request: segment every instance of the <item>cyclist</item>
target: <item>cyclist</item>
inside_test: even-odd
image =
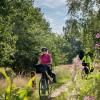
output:
[[[39,57],[39,62],[37,63],[41,64],[45,64],[49,66],[51,70],[52,60],[51,54],[49,54],[48,50],[49,49],[45,47],[41,49],[42,52]]]
[[[94,69],[92,65],[92,60],[90,54],[92,53],[89,52],[85,54],[82,60],[82,64],[84,67],[85,73],[88,74],[89,72],[93,72]]]
[[[52,65],[52,57],[50,53],[48,52],[48,48],[44,47],[41,49],[41,52],[43,53],[40,54],[38,64],[36,67],[38,72],[41,72],[39,73],[43,72],[47,72],[47,74],[53,78],[53,82],[56,82],[56,76],[53,72],[52,74],[52,67],[51,69]]]

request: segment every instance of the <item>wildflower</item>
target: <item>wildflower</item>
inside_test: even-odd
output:
[[[97,33],[96,36],[96,38],[100,38],[100,33]]]
[[[96,47],[100,47],[100,44],[96,43],[95,46]]]

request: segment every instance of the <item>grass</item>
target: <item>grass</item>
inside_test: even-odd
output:
[[[63,92],[60,96],[64,98],[66,97],[67,98],[62,100],[69,100],[70,97],[70,100],[72,99],[73,100],[74,97],[74,100],[84,100],[82,99],[86,96],[92,96],[96,98],[97,94],[99,94],[100,94],[99,90],[98,93],[95,92],[100,89],[96,88],[97,81],[95,81],[99,79],[100,81],[100,73],[95,70],[92,74],[89,75],[87,80],[85,79],[81,79],[81,74],[80,76],[81,70],[78,69],[78,71],[77,75],[78,73],[76,81],[71,83],[69,87],[68,86],[68,91],[64,93],[65,94],[67,95],[65,97],[64,95],[63,97]],[[56,99],[59,100],[61,99]],[[56,100],[55,98],[54,100]],[[99,100],[98,98],[97,100]]]
[[[81,70],[79,69],[78,68],[77,73],[76,81],[72,81],[72,82],[68,87],[68,91],[66,92],[60,93],[62,94],[57,97],[52,99],[55,100],[83,100],[83,98],[88,96],[96,98],[98,98],[94,100],[100,100],[100,72],[96,70],[88,76],[88,79],[82,79],[81,76]],[[70,81],[69,79],[68,81]]]
[[[60,96],[59,94],[59,96],[52,99],[53,100],[66,100],[67,96],[67,94],[68,93],[64,92],[63,93],[62,92]]]
[[[65,68],[63,67],[56,67],[54,71],[56,73],[57,79],[57,83],[55,84],[53,84],[53,91],[57,88],[61,86],[61,85],[65,83],[70,79],[70,75],[66,67]],[[28,82],[30,78],[30,76],[28,77],[17,76],[13,78],[13,83],[16,84],[17,89],[18,88],[22,88],[23,89],[26,85]],[[38,90],[39,84],[39,82],[41,75],[36,75],[37,79],[36,77],[36,81],[37,85],[36,83],[36,89],[31,97],[27,98],[30,100],[33,100],[34,97],[34,100],[39,100]],[[7,84],[5,80],[5,79],[1,80],[0,81],[0,95],[2,95],[5,90],[7,86]],[[9,72],[10,74],[10,71]]]
[[[62,85],[66,83],[70,80],[71,76],[70,78],[70,73],[68,71],[67,67],[65,66],[66,67],[62,66],[57,66],[54,71],[55,74],[56,72],[56,75],[57,83],[53,85],[53,89],[55,90],[55,89],[60,87]]]
[[[82,97],[89,96],[94,96],[99,95],[100,91],[96,94],[96,91],[97,87],[95,90],[96,84],[96,77],[98,77],[99,73],[100,72],[95,71],[90,75],[89,76],[87,80],[85,79],[81,79],[81,74],[80,76],[81,70],[78,69],[77,78],[76,77],[76,82],[72,82],[68,87],[68,91],[66,92],[62,92],[61,95],[58,96],[58,97],[51,99],[54,100],[68,100],[68,98],[73,98],[72,93],[73,91],[76,92],[77,98],[77,100],[81,100],[84,98]],[[72,81],[71,78],[70,70],[69,69],[67,65],[67,67],[65,66],[59,66],[55,67],[54,73],[56,73],[57,79],[57,83],[52,85],[53,87],[53,91],[57,88],[58,88],[64,84],[70,81]],[[25,87],[28,82],[30,78],[30,76],[28,77],[17,76],[13,78],[13,83],[15,83],[17,87],[17,88],[21,88],[21,89]],[[34,97],[34,100],[39,100],[38,90],[39,88],[38,89],[39,85],[39,82],[41,75],[36,75],[37,79],[36,77],[36,89],[31,97],[28,97],[28,100],[33,100]],[[0,98],[3,93],[4,95],[4,90],[6,89],[7,85],[7,84],[5,80],[6,79],[2,79],[1,81],[0,79]]]
[[[54,67],[56,68],[52,71],[56,74],[57,82],[57,83],[52,84],[52,92],[56,89],[58,88],[69,81],[70,79],[70,73],[68,71],[67,67],[61,66],[63,67],[56,66],[58,67]],[[35,93],[35,96],[37,96],[37,99],[34,100],[38,100],[38,86],[40,78],[40,75],[38,75],[37,78],[37,89]],[[59,99],[62,100],[64,99]]]

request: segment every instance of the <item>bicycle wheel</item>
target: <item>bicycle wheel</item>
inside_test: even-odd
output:
[[[47,83],[46,79],[40,79],[39,86],[39,92],[40,100],[43,96],[44,97],[49,95],[49,90],[48,81]]]
[[[83,79],[87,79],[88,74],[85,73],[84,68],[81,73],[81,78]]]

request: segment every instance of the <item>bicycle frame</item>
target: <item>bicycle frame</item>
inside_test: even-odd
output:
[[[88,75],[93,71],[88,67],[86,66],[82,66],[84,67],[81,72],[81,74],[82,80],[83,78],[87,79]],[[85,68],[86,68],[86,69],[85,70]]]

